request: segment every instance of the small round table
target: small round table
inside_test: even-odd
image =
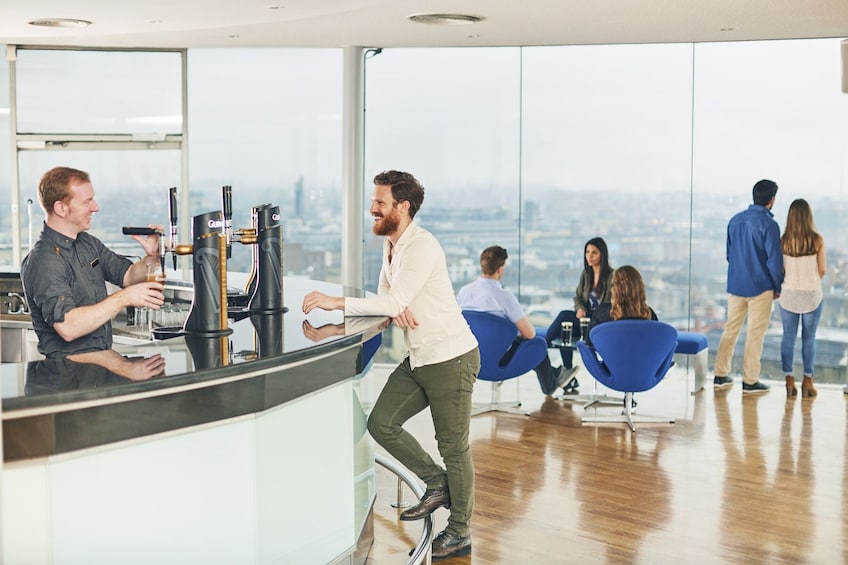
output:
[[[584,410],[596,405],[616,405],[624,403],[624,397],[612,396],[605,394],[598,394],[597,389],[597,380],[593,378],[593,392],[589,394],[568,395],[564,394],[555,397],[557,399],[584,403]],[[561,338],[557,338],[550,341],[552,348],[562,349],[565,348],[573,350],[577,350],[577,342],[572,341],[565,344]]]

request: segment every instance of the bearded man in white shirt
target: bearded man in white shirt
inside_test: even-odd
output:
[[[421,520],[442,506],[451,510],[447,525],[432,543],[432,560],[437,561],[471,554],[470,521],[474,499],[474,471],[469,442],[469,429],[473,387],[480,365],[477,343],[455,299],[442,248],[434,236],[412,220],[424,200],[424,188],[410,173],[386,170],[375,177],[370,212],[374,218],[373,233],[385,237],[381,272],[377,296],[361,298],[333,297],[314,291],[304,296],[303,311],[308,314],[312,309],[339,310],[350,316],[388,316],[403,332],[409,354],[389,377],[369,417],[368,430],[377,442],[426,484],[425,493],[418,504],[401,513],[401,520]],[[405,422],[429,406],[432,415],[438,447],[444,466],[438,464],[402,426]]]

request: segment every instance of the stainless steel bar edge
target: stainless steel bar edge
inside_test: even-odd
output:
[[[431,564],[431,547],[434,535],[433,531],[432,518],[428,515],[424,520],[424,526],[419,543],[414,549],[407,563],[409,565],[418,565],[422,563]],[[376,453],[375,458],[375,462],[393,473],[406,483],[414,493],[416,498],[420,498],[424,495],[424,490],[410,473],[394,462]]]

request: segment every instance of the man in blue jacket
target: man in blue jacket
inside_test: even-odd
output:
[[[720,341],[714,368],[714,388],[718,389],[730,386],[734,383],[729,375],[736,342],[743,323],[747,317],[747,333],[743,361],[743,393],[759,393],[768,391],[769,386],[759,381],[764,336],[768,327],[773,300],[779,297],[783,279],[783,259],[780,242],[780,229],[771,212],[778,187],[772,180],[760,180],[753,187],[753,204],[745,210],[734,215],[728,224],[726,248],[728,265],[727,284],[728,300],[726,325]]]

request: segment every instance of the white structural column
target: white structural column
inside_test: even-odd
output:
[[[343,96],[343,112],[342,221],[341,284],[355,288],[364,288],[364,204],[363,181],[364,153],[364,76],[363,47],[344,47]]]

